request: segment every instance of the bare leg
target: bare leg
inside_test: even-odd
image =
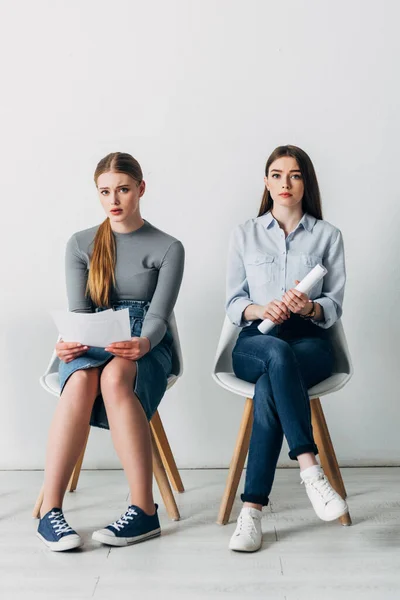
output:
[[[41,517],[54,507],[61,507],[70,476],[85,442],[91,412],[99,387],[99,369],[90,369],[77,371],[71,375],[65,386],[56,409],[49,432],[46,458],[44,492],[44,497],[41,512]]]
[[[244,502],[243,505],[245,507],[249,507],[254,508],[261,511],[262,510],[262,506],[261,504],[257,504],[249,502]]]
[[[313,453],[305,453],[298,456],[297,457],[298,463],[299,461],[300,470],[302,471],[312,466],[318,465],[318,463]]]
[[[125,358],[115,357],[103,370],[100,381],[101,390],[106,409],[114,446],[124,469],[130,487],[131,503],[137,505],[148,514],[154,514],[155,510],[152,489],[152,452],[150,430],[145,413],[137,397],[132,390],[136,375],[136,363]]]

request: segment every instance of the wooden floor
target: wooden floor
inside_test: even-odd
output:
[[[67,496],[64,509],[69,521],[83,537],[86,545],[81,549],[66,553],[51,553],[34,534],[38,523],[29,516],[43,476],[41,472],[0,472],[0,596],[1,600],[28,599],[103,599],[134,598],[139,600],[168,599],[291,600],[400,600],[400,468],[356,468],[342,470],[354,526],[345,528],[336,523],[322,523],[314,514],[295,469],[278,469],[270,504],[263,518],[263,548],[256,554],[231,553],[227,547],[241,503],[237,499],[230,524],[224,527],[215,524],[227,472],[223,470],[181,470],[186,492],[177,496],[181,522],[170,522],[161,503],[160,512],[162,537],[134,546],[110,549],[91,540],[91,532],[117,518],[127,508],[127,488],[122,471],[83,471],[77,492]]]

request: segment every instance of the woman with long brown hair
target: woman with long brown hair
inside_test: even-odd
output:
[[[68,525],[61,509],[68,481],[83,446],[88,424],[110,429],[114,445],[125,472],[130,487],[130,505],[122,516],[105,528],[93,533],[93,538],[107,545],[122,546],[160,535],[160,526],[152,491],[152,459],[149,423],[166,389],[168,376],[172,373],[172,335],[168,328],[168,320],[174,307],[182,280],[184,264],[184,250],[181,242],[153,226],[140,215],[140,200],[146,188],[140,165],[130,154],[116,152],[108,155],[98,163],[94,178],[106,218],[102,224],[74,234],[66,246],[66,278],[69,309],[75,312],[93,312],[111,308],[115,310],[129,308],[132,337],[130,341],[110,344],[107,348],[91,348],[75,343],[58,342],[56,348],[59,364],[61,395],[50,429],[46,459],[44,497],[37,534],[50,549],[57,551],[79,547],[82,543],[81,537]]]
[[[333,489],[315,458],[318,451],[313,438],[308,389],[331,375],[333,366],[333,354],[327,331],[341,316],[346,276],[343,242],[340,230],[322,218],[320,194],[314,167],[308,155],[298,147],[288,145],[276,148],[266,163],[264,183],[265,188],[258,216],[237,227],[232,233],[228,262],[226,311],[232,322],[242,328],[232,354],[234,371],[237,377],[255,384],[253,403],[254,417],[244,491],[241,497],[244,504],[229,546],[232,550],[252,552],[260,548],[262,541],[261,519],[263,506],[267,506],[284,435],[289,445],[289,457],[299,463],[301,480],[318,518],[327,521],[337,519],[348,511],[346,503]],[[315,285],[307,295],[294,288],[318,262],[328,268],[324,279]],[[270,319],[276,326],[265,336],[257,328],[263,319]]]

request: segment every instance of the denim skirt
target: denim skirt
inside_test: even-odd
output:
[[[161,342],[141,358],[136,361],[137,371],[133,389],[140,402],[149,421],[157,409],[166,390],[168,378],[172,372],[172,346],[173,340],[171,332],[168,328],[166,333]],[[67,363],[60,361],[59,370],[59,377],[61,394],[68,379],[75,371],[97,367],[101,369],[114,358],[112,354],[99,347],[91,347],[85,354]],[[149,301],[125,300],[113,302],[111,306],[114,310],[129,309],[129,314],[132,337],[140,337],[144,318],[150,305]],[[101,394],[96,398],[93,408],[89,425],[109,430],[107,415]],[[95,311],[105,310],[105,308],[100,308]]]

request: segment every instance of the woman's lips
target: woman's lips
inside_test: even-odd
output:
[[[110,211],[112,213],[110,214],[117,215],[122,213],[122,209],[114,209]]]
[[[293,195],[289,193],[281,193],[283,194],[278,194],[282,197],[289,197]]]

